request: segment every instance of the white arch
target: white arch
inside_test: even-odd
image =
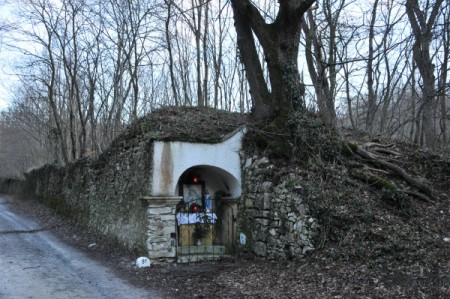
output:
[[[241,166],[239,152],[241,148],[242,138],[244,134],[244,130],[240,130],[230,138],[220,143],[212,144],[183,142],[175,141],[171,142],[155,141],[153,144],[153,172],[151,180],[152,184],[151,196],[177,196],[178,192],[177,188],[178,180],[185,171],[193,167],[203,167],[207,171],[215,170],[224,182],[230,184],[230,195],[234,197],[240,196],[241,192]]]
[[[200,174],[202,179],[205,180],[205,187],[214,198],[215,192],[220,191],[224,192],[232,197],[236,197],[240,196],[241,192],[241,187],[240,183],[232,174],[225,170],[214,166],[206,165],[198,165],[184,171],[182,174],[183,175],[187,172],[193,170]],[[180,176],[177,181],[175,193],[177,193],[179,189],[180,180]]]

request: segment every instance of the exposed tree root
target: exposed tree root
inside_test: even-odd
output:
[[[397,188],[395,184],[391,181],[383,178],[372,173],[366,169],[362,169],[364,170],[352,170],[350,173],[353,177],[365,183],[379,188],[393,191],[397,190]]]
[[[414,196],[424,201],[431,203],[433,203],[433,200],[432,200],[427,196],[421,193],[412,191],[410,190],[402,190],[402,192],[403,192],[410,195]]]
[[[380,158],[374,154],[363,149],[359,146],[352,143],[348,142],[344,145],[345,153],[351,152],[355,155],[357,155],[363,158],[371,164],[381,168],[387,169],[392,172],[396,174],[409,184],[424,193],[425,195],[416,192],[410,191],[402,191],[408,194],[413,195],[419,198],[428,202],[435,200],[435,196],[432,190],[427,185],[412,177],[407,171],[400,167],[392,163],[386,161]],[[352,175],[359,179],[382,187],[387,189],[391,189],[394,184],[388,180],[383,179],[377,176],[370,173],[362,174],[359,172],[352,172]],[[375,145],[369,142],[369,146],[373,147]],[[378,143],[376,146],[380,146]],[[388,184],[389,181],[392,184]],[[390,188],[386,188],[387,185]]]
[[[369,149],[369,148],[372,149],[377,152],[387,154],[392,155],[396,157],[400,157],[401,155],[400,153],[390,149],[388,148],[391,148],[395,145],[393,144],[383,145],[383,144],[371,142],[368,142],[363,145],[364,148]]]
[[[394,146],[393,142],[392,144],[390,144],[386,145],[378,143],[372,142],[368,142],[363,145],[366,148],[376,147],[383,148],[390,148]]]

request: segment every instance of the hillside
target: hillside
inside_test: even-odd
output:
[[[295,261],[263,261],[247,255],[219,262],[189,265],[156,266],[138,271],[133,265],[135,254],[118,249],[115,244],[94,235],[86,235],[45,208],[29,202],[15,201],[16,208],[33,215],[65,239],[112,266],[137,285],[162,290],[170,297],[183,298],[240,297],[265,298],[450,298],[450,157],[414,145],[364,133],[343,129],[339,133],[342,146],[333,150],[337,155],[312,156],[307,160],[296,157],[286,160],[286,148],[273,151],[260,139],[261,132],[269,134],[255,124],[250,124],[243,116],[195,109],[179,110],[168,109],[160,111],[150,118],[144,118],[124,132],[113,144],[125,144],[137,136],[145,135],[164,140],[174,137],[194,141],[213,141],[245,123],[249,129],[245,149],[270,158],[276,162],[279,175],[293,174],[312,215],[319,219],[321,229],[314,242],[317,249],[304,259]],[[310,153],[325,151],[317,148],[328,146],[323,140],[330,136],[328,131],[321,137],[314,136],[318,141],[310,146]],[[304,136],[278,135],[278,141],[301,140],[305,140]],[[30,204],[36,205],[36,209],[30,209]]]

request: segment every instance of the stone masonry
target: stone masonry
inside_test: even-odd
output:
[[[152,157],[153,141],[135,138],[120,141],[115,143],[97,159],[83,159],[67,166],[48,165],[32,171],[26,175],[25,181],[15,184],[8,182],[9,189],[18,189],[38,198],[64,215],[71,218],[81,226],[117,240],[127,248],[145,251],[154,262],[176,262],[176,241],[175,207],[181,198],[173,195],[152,196],[151,177],[153,173]],[[239,245],[235,248],[262,258],[277,260],[300,258],[315,248],[311,241],[318,228],[317,220],[308,215],[308,207],[302,200],[300,180],[292,174],[280,176],[275,181],[276,167],[266,157],[241,152],[242,181],[242,196],[235,201],[238,208],[235,240],[238,245],[240,233],[246,235],[246,245]]]
[[[250,252],[259,257],[273,260],[294,259],[303,258],[308,251],[315,250],[311,241],[316,233],[319,226],[317,220],[308,215],[308,206],[302,201],[300,181],[294,175],[290,174],[280,178],[277,183],[272,182],[275,175],[275,168],[268,158],[255,155],[251,157],[242,153],[243,175],[243,197],[239,209],[240,214],[239,229],[247,236],[247,243],[242,249]]]
[[[148,256],[154,262],[159,263],[174,262],[176,259],[176,223],[175,218],[176,206],[183,197],[142,197],[141,199],[147,207],[147,217],[148,221],[147,230],[147,242],[146,240]]]

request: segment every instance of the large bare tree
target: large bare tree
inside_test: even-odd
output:
[[[303,106],[302,99],[304,88],[299,75],[298,64],[299,45],[303,15],[316,0],[280,0],[277,14],[273,22],[267,22],[256,6],[250,0],[231,0],[234,16],[237,37],[237,42],[242,62],[244,64],[253,102],[253,111],[255,119],[263,119],[276,116],[287,109],[297,109]],[[258,55],[256,42],[253,36],[256,36],[262,48],[269,75],[269,82],[265,81],[262,64]]]

